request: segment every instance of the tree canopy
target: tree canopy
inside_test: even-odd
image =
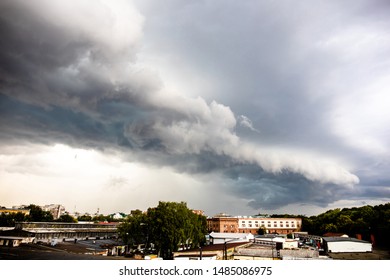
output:
[[[35,222],[49,222],[54,220],[53,216],[49,211],[45,211],[39,206],[32,204],[31,204],[26,208],[30,210],[30,211],[29,215],[26,216],[26,220],[28,221]]]
[[[206,217],[193,213],[187,206],[185,202],[159,202],[158,206],[154,208],[149,208],[146,213],[136,212],[128,217],[126,221],[119,226],[119,233],[123,240],[129,244],[134,244],[147,243],[147,245],[153,243],[159,255],[165,259],[171,259],[173,252],[177,251],[179,247],[188,248],[194,248],[202,245],[205,241],[205,236],[207,233],[207,226]]]
[[[302,224],[302,230],[307,231],[312,234],[322,235],[328,232],[339,233],[343,233],[353,237],[359,234],[366,240],[370,240],[372,235],[374,235],[378,245],[390,247],[390,243],[387,237],[390,236],[390,203],[373,206],[367,205],[360,207],[346,208],[340,209],[338,208],[327,211],[317,216],[303,217]]]
[[[68,214],[63,214],[65,215],[61,215],[56,221],[57,222],[75,223],[77,223],[77,220],[73,217]]]
[[[0,227],[11,227],[15,226],[15,222],[20,222],[25,220],[25,216],[23,213],[19,212],[17,213],[9,213],[11,214],[1,213],[0,216]]]

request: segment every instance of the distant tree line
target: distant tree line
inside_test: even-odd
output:
[[[372,241],[370,236],[373,236],[377,246],[381,246],[390,248],[390,203],[374,206],[366,205],[361,207],[345,208],[342,209],[338,208],[330,210],[316,216],[312,216],[308,217],[304,215],[278,214],[266,215],[273,218],[302,218],[302,231],[308,232],[310,234],[322,236],[326,233],[341,233],[346,234],[351,237],[361,236],[363,240]],[[261,234],[266,230],[259,227],[258,233]]]
[[[356,237],[357,234],[361,235],[362,239],[369,241],[371,241],[371,235],[373,235],[378,246],[390,247],[390,243],[389,239],[390,233],[390,203],[373,206],[365,205],[367,206],[329,210],[317,216],[306,217],[302,215],[302,230],[315,235],[322,235],[328,232],[339,233],[344,233],[351,237]]]
[[[5,227],[11,227],[15,226],[15,222],[31,221],[32,222],[49,222],[54,220],[53,216],[49,211],[45,211],[40,207],[36,205],[32,204],[29,205],[29,206],[24,209],[30,209],[30,213],[27,215],[21,212],[13,213],[1,213],[0,218],[0,226]]]
[[[96,215],[98,216],[83,215],[77,218],[77,219],[69,214],[65,214],[61,215],[58,219],[54,219],[52,214],[48,211],[44,211],[41,207],[33,204],[31,204],[24,209],[30,209],[30,214],[26,215],[20,212],[14,213],[0,213],[0,227],[14,227],[16,222],[62,222],[75,223],[79,221],[102,222],[115,222],[120,220],[114,218],[113,215]]]
[[[118,230],[120,236],[125,243],[131,246],[139,244],[144,244],[147,250],[150,244],[154,244],[157,254],[164,259],[172,259],[173,253],[181,247],[186,248],[197,248],[205,243],[205,236],[207,233],[207,221],[205,216],[196,214],[191,211],[184,202],[179,203],[173,202],[159,202],[158,206],[154,208],[150,208],[144,213],[140,211],[133,211],[124,222],[119,225]]]

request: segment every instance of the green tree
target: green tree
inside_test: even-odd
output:
[[[113,220],[108,216],[106,216],[102,214],[95,216],[92,218],[92,221],[97,222],[109,222]]]
[[[301,230],[304,231],[308,232],[312,234],[319,234],[319,228],[317,224],[317,218],[314,216],[310,217],[302,216],[302,225]]]
[[[326,223],[328,224],[324,224],[322,227],[322,232],[326,233],[327,232],[338,232],[338,230],[337,226],[332,223]]]
[[[345,233],[349,235],[352,235],[353,233],[354,222],[349,215],[341,214],[336,220],[336,227],[337,227],[339,232]]]
[[[151,241],[155,244],[156,248],[161,256],[165,259],[171,259],[174,251],[177,251],[180,246],[188,248],[194,248],[199,246],[205,242],[205,234],[207,233],[206,218],[193,213],[187,206],[185,202],[178,203],[174,202],[159,202],[159,205],[155,208],[148,209],[147,216],[148,214],[150,225]]]
[[[23,213],[19,212],[17,213],[8,213],[10,214],[1,213],[0,218],[0,227],[14,227],[16,222],[24,221],[26,217],[25,216]]]
[[[78,221],[73,217],[68,214],[64,214],[66,215],[62,215],[55,221],[58,222],[74,223],[75,223]]]
[[[83,215],[81,216],[80,216],[76,219],[79,221],[92,221],[92,217],[89,215]]]
[[[39,206],[32,204],[31,204],[26,208],[31,210],[28,216],[26,217],[27,221],[36,222],[48,222],[53,221],[53,216],[49,211],[45,211]]]
[[[260,226],[257,232],[259,235],[264,235],[266,233],[266,229],[265,226]]]
[[[137,212],[128,216],[118,227],[118,233],[124,243],[131,246],[140,244],[144,244],[148,245],[149,232],[149,228],[150,224],[147,215],[141,212]]]
[[[204,244],[207,231],[207,224],[206,217],[193,213],[184,202],[179,203],[173,202],[159,202],[158,206],[154,208],[149,208],[146,214],[139,211],[133,211],[118,228],[118,232],[123,241],[129,245],[147,243],[146,245],[153,243],[159,255],[165,259],[171,259],[173,252],[177,251],[179,247],[192,248],[198,247]]]
[[[327,232],[332,232],[345,233],[352,237],[359,233],[366,241],[371,241],[371,235],[374,235],[376,243],[379,246],[390,247],[390,239],[387,237],[390,236],[390,203],[386,204],[373,206],[367,205],[360,207],[337,209],[329,210],[317,216],[313,216],[309,218],[303,217],[302,222],[302,230],[307,231],[311,234],[322,235]]]

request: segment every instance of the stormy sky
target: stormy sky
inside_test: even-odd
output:
[[[8,207],[23,204],[62,204],[70,211],[107,213],[152,207],[160,201],[186,201],[190,208],[205,210],[208,215],[224,212],[234,215],[273,213],[317,214],[331,208],[379,204],[390,200],[390,3],[381,0],[321,1],[151,1],[147,0],[119,1],[1,0],[0,9],[0,205]]]

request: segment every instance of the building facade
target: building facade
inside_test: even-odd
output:
[[[50,242],[54,241],[58,242],[74,240],[103,239],[114,239],[118,238],[117,229],[117,223],[68,223],[46,222],[16,222],[13,230],[2,231],[0,235],[9,237],[11,236],[29,238],[29,242]]]
[[[294,232],[301,230],[302,222],[302,218],[272,218],[268,217],[246,216],[235,216],[235,217],[224,215],[218,215],[207,219],[208,230],[209,232],[238,233],[248,233],[257,234],[259,229],[260,228],[264,228],[266,233],[288,234]]]
[[[240,233],[248,233],[257,234],[258,230],[260,227],[265,229],[266,233],[288,234],[297,231],[301,231],[302,219],[300,218],[280,218],[258,217],[252,217],[238,217],[238,229]]]
[[[65,207],[59,204],[51,204],[49,205],[41,206],[41,209],[44,211],[49,211],[52,215],[54,219],[56,219],[60,218],[61,215],[65,214]]]
[[[238,233],[238,221],[237,217],[223,216],[214,216],[216,217],[208,218],[207,221],[208,231],[211,232],[232,233]]]
[[[21,213],[25,215],[29,215],[30,211],[29,209],[25,209],[11,208],[0,208],[0,214],[3,213],[7,215],[8,214],[10,214]]]

